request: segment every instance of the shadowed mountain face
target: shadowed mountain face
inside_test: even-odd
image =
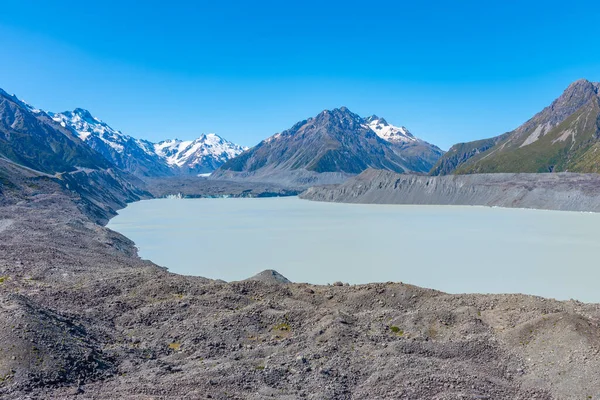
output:
[[[276,173],[283,174],[294,171],[302,170],[311,173],[336,173],[350,175],[357,174],[369,168],[388,170],[398,172],[427,172],[433,163],[431,159],[437,159],[442,152],[436,147],[413,137],[406,129],[391,126],[384,120],[374,116],[364,119],[343,107],[338,109],[324,111],[315,117],[298,123],[288,130],[277,134],[263,141],[255,147],[224,164],[213,176],[218,177],[234,177],[238,172],[246,176],[262,177]]]
[[[46,113],[36,110],[0,89],[0,156],[24,166],[49,174],[75,171],[79,168],[98,169],[103,169],[111,167],[109,162],[87,146],[69,130],[54,122]]]
[[[103,156],[82,142],[71,129],[64,127],[55,121],[45,112],[38,110],[0,90],[0,191],[1,203],[6,202],[14,202],[33,196],[48,188],[57,193],[68,193],[88,216],[95,220],[104,222],[114,215],[116,209],[124,207],[127,202],[139,200],[149,195],[141,188],[143,183],[129,174],[119,170]]]
[[[570,85],[561,96],[550,105],[514,131],[489,139],[455,145],[441,158],[431,171],[432,175],[476,173],[517,172],[600,172],[600,101],[599,92],[600,84],[583,80],[579,80]]]

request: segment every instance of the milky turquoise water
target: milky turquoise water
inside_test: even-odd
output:
[[[293,281],[323,284],[341,281],[352,284],[372,282],[400,281],[453,293],[524,293],[556,298],[600,302],[600,214],[531,210],[454,206],[357,205],[313,202],[289,197],[257,199],[159,199],[136,202],[121,211],[107,226],[134,240],[142,256],[177,273],[231,281],[245,279],[265,269],[275,269]]]

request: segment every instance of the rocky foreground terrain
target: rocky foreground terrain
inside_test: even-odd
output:
[[[390,204],[470,205],[574,211],[600,212],[600,176],[595,174],[556,173],[540,174],[485,174],[438,176],[425,176],[398,174],[388,171],[368,170],[361,174],[348,180],[342,184],[317,186],[310,188],[301,194],[302,198],[310,200],[352,203]]]
[[[95,222],[104,222],[84,197],[60,186],[57,181],[31,173],[16,181],[4,178],[0,213],[0,399],[12,399],[354,399],[596,399],[600,394],[600,305],[566,302],[523,295],[451,295],[398,282],[348,286],[339,281],[325,287],[291,282],[269,270],[251,280],[231,283],[177,275],[137,257],[133,242]]]

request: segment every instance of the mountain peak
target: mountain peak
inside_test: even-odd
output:
[[[246,279],[246,281],[259,281],[264,283],[273,284],[288,284],[292,282],[277,271],[269,269],[270,270],[265,270],[257,274],[250,278]]]
[[[382,125],[384,126],[388,126],[389,124],[385,119],[373,114],[373,115],[370,116],[364,119],[369,124],[373,123],[377,123]]]
[[[93,125],[99,124],[106,125],[105,123],[98,118],[92,115],[90,111],[86,109],[82,108],[76,108],[71,112],[67,112],[61,113],[70,117],[77,116],[80,118],[84,121]]]
[[[230,159],[235,157],[247,149],[224,139],[218,135],[213,133],[207,134],[203,134],[195,140],[186,140],[172,139],[164,140],[154,144],[154,152],[170,166],[187,169],[197,172],[211,172]]]
[[[92,114],[87,109],[79,108],[75,108],[72,113],[75,114],[88,117],[93,118]]]
[[[568,86],[570,87],[574,86],[587,85],[592,84],[592,82],[584,78],[582,78],[573,82]]]
[[[427,173],[442,153],[438,148],[415,138],[405,128],[393,127],[379,117],[370,123],[345,107],[341,107],[323,111],[316,116],[296,123],[291,128],[264,140],[258,145],[225,164],[211,177],[229,179],[254,179],[261,182],[294,182],[302,186],[318,183],[337,183],[343,181],[348,175],[357,174],[368,168],[382,169],[400,172],[413,171]]]
[[[570,84],[560,96],[548,107],[536,116],[533,120],[537,123],[544,119],[551,126],[555,126],[581,107],[599,96],[599,88],[600,84],[591,82],[585,79],[581,79]],[[529,122],[524,125],[524,127],[529,127]]]
[[[345,106],[342,106],[338,108],[328,109],[323,110],[319,115],[326,114],[348,114],[357,115],[355,114]]]
[[[596,123],[600,114],[598,107],[600,84],[583,78],[571,83],[558,98],[515,130],[495,137],[461,144],[453,147],[434,169],[433,173],[488,173],[515,172],[519,173],[556,172],[599,172],[598,156],[596,152],[600,130]]]
[[[590,97],[597,96],[600,83],[592,82],[586,79],[579,79],[568,86],[563,93],[557,100],[565,99],[571,101],[586,100]]]
[[[406,127],[402,126],[398,127],[390,124],[383,118],[377,117],[375,114],[365,119],[365,121],[371,130],[375,132],[378,136],[387,141],[397,143],[403,143],[416,142],[418,141]]]
[[[330,124],[348,126],[353,126],[356,124],[361,125],[365,122],[360,116],[352,112],[346,107],[342,106],[343,107],[323,111],[313,119],[317,125]]]

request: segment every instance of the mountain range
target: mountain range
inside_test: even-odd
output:
[[[176,139],[165,140],[158,143],[153,143],[146,140],[136,139],[112,128],[104,122],[93,116],[85,109],[78,108],[73,111],[58,113],[48,113],[53,119],[64,127],[69,128],[76,132],[79,138],[118,167],[137,176],[146,177],[167,176],[177,174],[199,174],[213,171],[225,162],[243,152],[244,148],[222,138],[215,134],[203,134],[197,139],[190,141],[183,141]]]
[[[292,184],[336,183],[370,168],[388,170],[396,172],[427,173],[443,153],[439,148],[415,137],[406,128],[390,125],[385,119],[374,116],[363,118],[344,107],[331,110],[325,110],[315,117],[298,122],[289,129],[265,139],[256,146],[223,164],[212,176],[213,179],[246,179]]]
[[[51,173],[72,171],[78,167],[95,169],[113,166],[139,177],[156,177],[183,174],[198,174],[211,172],[228,160],[243,152],[245,148],[228,141],[215,134],[204,134],[193,141],[167,140],[156,143],[141,139],[136,139],[113,128],[82,108],[59,113],[47,112],[36,108],[0,89],[0,155],[25,166]],[[104,158],[97,158],[98,153]]]
[[[75,132],[54,122],[49,115],[32,107],[0,89],[0,157],[29,168],[49,174],[72,172],[78,169],[108,169],[111,165],[109,161],[101,157],[92,149],[81,141]]]
[[[208,134],[203,134],[200,138],[189,141],[182,141],[178,139],[162,141],[153,145],[153,152],[166,161],[168,165],[186,173],[201,174],[211,173],[227,161],[241,154],[246,148],[228,141],[215,134],[212,133]]]
[[[600,84],[581,79],[571,84],[557,99],[518,128],[510,132],[488,139],[454,145],[437,163],[431,171],[431,175],[512,172],[577,172],[596,173],[600,172]]]
[[[443,153],[439,148],[415,137],[407,128],[391,125],[385,119],[375,116],[363,118],[344,107],[324,111],[315,117],[297,123],[290,129],[272,136],[251,149],[244,148],[227,141],[215,134],[202,135],[198,139],[186,141],[171,139],[156,143],[131,137],[115,129],[83,108],[57,113],[40,110],[3,91],[0,94],[0,116],[2,120],[0,143],[0,156],[7,160],[43,173],[54,175],[82,170],[91,171],[115,170],[141,179],[182,175],[197,175],[214,173],[212,179],[242,179],[290,184],[296,187],[316,183],[339,182],[371,167],[398,172],[426,173]]]
[[[406,127],[393,125],[375,115],[364,118],[344,107],[324,111],[262,141],[251,149],[244,148],[213,134],[205,134],[194,140],[169,139],[156,143],[131,137],[113,128],[82,108],[59,113],[45,112],[30,105],[0,89],[0,159],[51,176],[93,171],[109,171],[121,181],[180,175],[212,174],[209,179],[257,181],[304,187],[319,183],[339,183],[368,169],[377,169],[395,172],[437,175],[509,172],[600,172],[600,84],[581,79],[571,84],[560,97],[515,130],[491,138],[453,145],[446,154],[439,148],[416,137]]]

